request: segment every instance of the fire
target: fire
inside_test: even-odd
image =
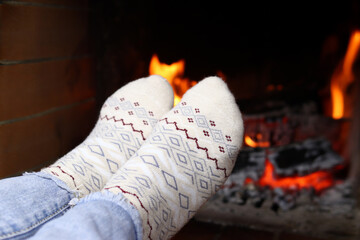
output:
[[[161,62],[156,54],[154,54],[150,62],[149,69],[149,74],[151,75],[155,74],[160,75],[165,78],[166,78],[173,88],[174,92],[174,106],[179,103],[183,95],[186,91],[197,83],[196,81],[191,81],[188,79],[183,77],[185,69],[185,60],[180,60],[169,65]]]
[[[268,186],[271,188],[296,189],[309,188],[314,188],[318,192],[330,187],[330,186],[334,185],[334,180],[331,171],[317,171],[307,175],[303,176],[295,176],[283,177],[277,176],[275,168],[270,161],[266,158],[265,165],[263,174],[257,182],[249,178],[245,179],[244,184],[255,183],[261,186]],[[270,147],[270,143],[266,141],[262,141],[263,138],[261,133],[257,133],[254,138],[256,141],[253,140],[250,136],[246,135],[244,139],[245,143],[249,146],[255,148],[257,147],[266,148]]]
[[[302,176],[280,177],[276,176],[274,167],[269,160],[265,160],[265,169],[262,177],[259,179],[258,184],[262,186],[269,186],[272,188],[277,188],[290,189],[294,188],[296,189],[309,188],[313,188],[318,192],[325,189],[330,187],[330,186],[334,185],[334,180],[331,172],[323,171],[319,171],[312,173],[308,175]]]
[[[354,76],[352,71],[352,67],[358,53],[360,45],[360,30],[354,32],[351,36],[347,50],[345,55],[344,60],[338,67],[333,74],[331,80],[330,86],[331,90],[332,110],[332,116],[335,120],[344,117],[344,105],[347,87],[354,81]]]
[[[263,142],[259,141],[254,141],[251,137],[246,135],[244,138],[245,143],[249,146],[254,148],[257,147],[265,148],[270,146],[270,143],[266,141]],[[259,132],[257,135],[257,139],[261,140],[262,136]]]

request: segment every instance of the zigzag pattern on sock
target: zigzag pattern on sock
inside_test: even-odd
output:
[[[85,194],[96,191],[100,191],[111,176],[113,174],[134,154],[144,141],[145,137],[141,126],[135,128],[133,122],[125,122],[124,118],[119,118],[105,114],[100,116],[97,125],[85,141],[46,170],[55,176],[59,176],[64,174],[71,178],[70,182],[73,188]],[[130,115],[134,115],[139,119],[141,119],[144,126],[148,125],[152,127],[156,124],[157,120],[152,116],[152,111],[147,111],[143,108],[139,107],[139,103],[135,104],[122,98],[123,101],[113,98],[104,105],[103,108],[113,108],[117,111],[121,110],[126,112]],[[92,163],[84,160],[90,158]],[[99,173],[99,168],[102,171]]]
[[[114,176],[104,188],[116,194],[120,192],[137,208],[142,216],[144,233],[144,239],[167,239],[172,237],[195,213],[200,206],[221,187],[231,171],[240,147],[238,143],[233,144],[232,135],[217,128],[215,121],[201,114],[201,109],[190,106],[185,102],[181,102],[157,124],[152,133],[141,148],[137,152]]]
[[[41,171],[54,175],[62,180],[73,190],[79,193],[80,197],[93,192],[101,191],[106,183],[111,177],[141,146],[156,124],[159,118],[171,108],[173,99],[173,94],[172,89],[168,82],[162,77],[154,75],[131,82],[120,89],[107,99],[101,110],[99,118],[94,128],[88,137],[78,146],[49,167]],[[161,90],[161,94],[156,92]]]

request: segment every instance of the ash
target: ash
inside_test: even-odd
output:
[[[360,239],[359,231],[360,227],[360,214],[359,210],[356,206],[355,200],[352,194],[352,182],[346,180],[345,182],[325,191],[321,194],[316,194],[314,190],[310,189],[303,189],[299,191],[288,191],[278,188],[272,190],[268,188],[262,188],[253,184],[222,189],[200,209],[195,216],[195,220],[229,226],[230,225],[245,227],[252,229],[276,232],[285,232],[323,239],[346,240]]]
[[[285,190],[281,188],[277,188],[271,189],[267,187],[261,187],[252,183],[241,186],[237,186],[229,188],[226,187],[220,190],[210,201],[220,201],[225,204],[251,207],[258,208],[266,207],[277,213],[280,211],[289,211],[293,209],[305,207],[309,211],[329,211],[338,214],[348,215],[355,207],[356,202],[352,194],[352,184],[349,180],[337,185],[319,194],[316,193],[314,189],[307,189],[305,188],[300,190],[292,189]]]
[[[255,181],[259,180],[264,173],[265,159],[269,159],[274,167],[277,176],[303,176],[321,170],[330,170],[344,161],[342,157],[332,150],[330,142],[325,139],[309,139],[299,143],[289,144],[289,145],[267,149],[259,148],[247,148],[240,152],[232,174],[228,179],[223,188],[217,194],[214,198],[221,198],[224,203],[228,203],[242,205],[249,204],[259,208],[267,201],[272,202],[270,207],[273,211],[284,210],[289,210],[294,208],[301,203],[314,203],[322,205],[328,205],[332,202],[338,203],[346,210],[352,204],[350,195],[351,191],[351,184],[347,182],[336,186],[318,195],[313,188],[300,190],[295,187],[289,189],[261,187],[253,183],[248,184],[244,184],[246,179],[249,178]]]
[[[273,164],[277,174],[282,176],[301,175],[312,173],[319,170],[332,170],[335,166],[343,164],[344,160],[331,148],[331,144],[326,139],[309,139],[299,143],[289,144],[285,146],[265,149],[261,148],[245,148],[239,155],[232,173],[222,189],[202,207],[195,217],[196,220],[227,225],[236,225],[261,230],[293,232],[326,239],[359,239],[360,215],[353,192],[353,184],[350,180],[346,180],[320,192],[316,192],[313,188],[298,189],[294,187],[289,189],[273,188],[257,185],[256,181],[262,177],[266,158]],[[294,159],[301,155],[301,159],[284,163],[282,159]],[[251,178],[254,182],[244,183],[247,178]]]

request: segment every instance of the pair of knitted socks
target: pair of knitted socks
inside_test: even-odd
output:
[[[225,82],[216,77],[206,78],[187,91],[178,105],[173,108],[173,90],[165,79],[156,75],[128,83],[107,99],[102,108],[98,122],[84,142],[49,167],[41,170],[58,178],[67,184],[69,188],[77,192],[82,197],[96,191],[109,191],[116,195],[120,193],[139,211],[142,221],[143,239],[167,239],[174,235],[223,184],[231,172],[242,142],[243,132],[243,124],[240,111]]]

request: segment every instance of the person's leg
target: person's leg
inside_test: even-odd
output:
[[[108,98],[102,108],[98,122],[89,136],[84,142],[49,167],[42,170],[41,172],[15,178],[0,180],[0,239],[5,239],[12,236],[21,236],[25,233],[33,234],[39,226],[59,215],[69,208],[68,204],[73,196],[82,197],[92,192],[100,191],[109,179],[132,155],[142,144],[160,117],[172,107],[173,101],[173,94],[171,86],[164,78],[154,75],[131,82],[121,88]]]
[[[147,140],[129,161],[125,163],[106,185],[101,193],[91,194],[63,216],[45,225],[33,238],[38,240],[49,239],[137,239],[168,239],[177,233],[196,212],[222,185],[231,172],[242,142],[243,130],[243,125],[240,112],[233,97],[224,82],[217,78],[209,78],[204,80],[187,92],[180,103],[160,120]]]
[[[27,174],[23,176],[0,180],[0,239],[24,239],[35,234],[38,229],[45,223],[60,216],[69,209],[69,202],[75,195],[66,185],[66,184],[52,176],[44,173],[38,173],[36,174]]]
[[[109,192],[105,191],[101,193],[93,193],[82,199],[69,211],[65,215],[46,224],[30,239],[35,240],[62,239],[83,240],[83,239],[92,240],[98,239],[115,240],[124,239],[129,240],[142,239],[142,232],[140,215],[136,209],[121,195],[115,195]]]

